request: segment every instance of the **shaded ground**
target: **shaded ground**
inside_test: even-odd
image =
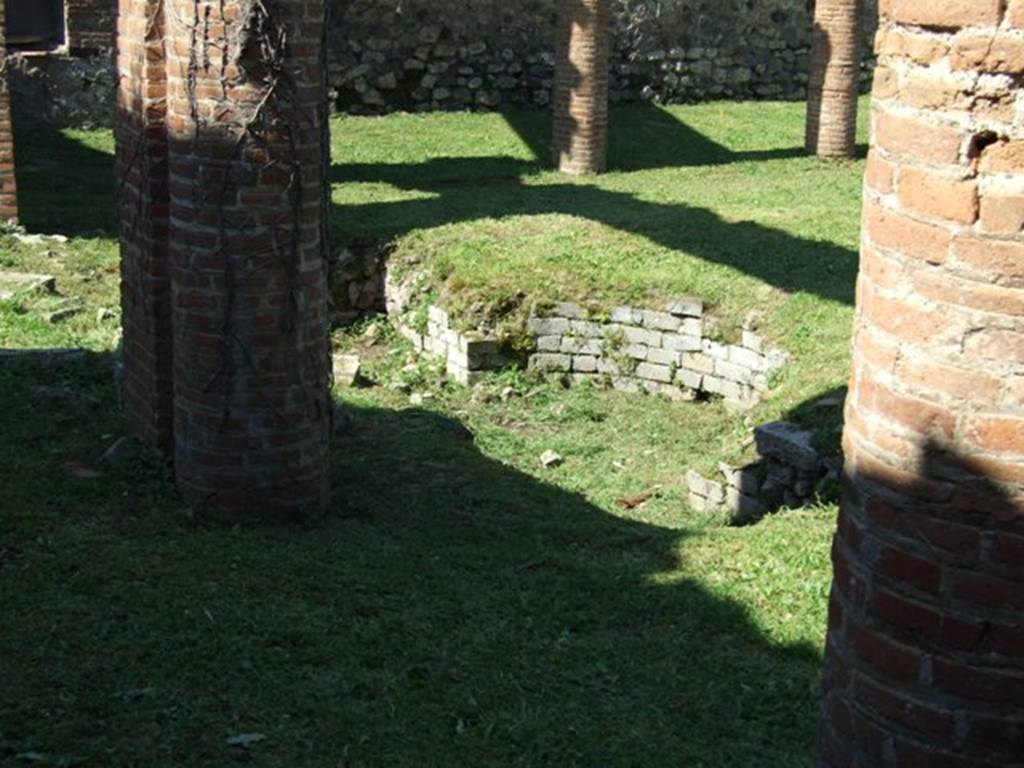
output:
[[[814,742],[833,507],[779,514],[737,530],[685,508],[681,474],[742,453],[749,425],[716,403],[696,407],[538,381],[513,371],[497,375],[473,392],[449,385],[386,330],[378,329],[366,388],[339,392],[351,416],[334,452],[335,501],[328,519],[298,530],[208,528],[194,521],[173,492],[165,462],[142,451],[116,467],[97,461],[121,431],[111,370],[118,320],[109,133],[18,137],[24,223],[30,231],[68,233],[70,243],[23,244],[0,236],[0,267],[51,272],[64,293],[83,298],[84,312],[56,325],[43,319],[52,297],[28,296],[0,303],[0,348],[87,347],[91,355],[0,362],[0,680],[0,765],[207,766],[242,762],[270,766],[809,766]],[[448,115],[336,121],[334,227],[342,239],[396,236],[399,253],[420,252],[440,271],[498,293],[511,282],[596,292],[609,299],[699,288],[726,318],[760,306],[797,360],[756,420],[791,411],[833,433],[835,417],[805,405],[844,381],[857,211],[848,202],[859,164],[821,165],[793,155],[794,106],[713,105],[659,116],[626,110],[616,115],[612,165],[623,172],[575,184],[540,169],[545,131],[537,116]],[[550,448],[566,457],[563,466],[544,471],[537,457]],[[336,339],[340,346],[368,346],[361,327]],[[632,510],[619,503],[657,489],[656,495]],[[229,737],[255,735],[248,748],[228,744]]]

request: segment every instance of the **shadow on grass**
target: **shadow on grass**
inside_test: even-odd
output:
[[[68,137],[53,126],[41,123],[16,123],[15,144],[16,168],[20,223],[31,233],[58,233],[75,237],[117,237],[117,227],[114,193],[113,156]]]
[[[560,213],[583,217],[644,237],[668,249],[691,253],[711,262],[727,265],[786,291],[801,291],[851,305],[857,267],[857,253],[829,242],[809,240],[751,222],[727,222],[711,210],[691,206],[648,202],[629,194],[576,183],[525,186],[520,179],[544,170],[544,163],[507,157],[477,158],[440,158],[414,164],[376,164],[333,166],[331,183],[382,181],[403,189],[434,193],[434,198],[347,206],[340,216],[364,216],[393,225],[374,236],[396,237],[412,229],[429,228],[457,222],[522,215]],[[56,132],[41,127],[27,137],[18,136],[18,177],[22,222],[30,231],[59,232],[74,236],[117,236],[113,199],[113,157]],[[723,163],[755,158],[745,153],[732,153],[695,132],[664,111],[653,108],[625,108],[641,111],[643,119],[612,121],[637,128],[624,133],[612,153],[633,164],[630,169],[653,167],[670,159],[664,152],[675,153],[674,165]],[[539,157],[547,157],[542,148],[550,121],[544,113],[521,112],[506,116],[525,136]],[[766,158],[791,156],[788,149],[748,154]]]
[[[373,164],[333,166],[332,183],[383,182],[405,190],[434,193],[432,197],[405,201],[370,203],[346,206],[342,215],[392,223],[390,230],[379,235],[395,237],[414,229],[427,229],[453,223],[491,218],[558,213],[587,218],[648,239],[671,250],[691,253],[710,262],[726,265],[786,291],[800,291],[852,305],[857,267],[857,252],[827,241],[810,240],[752,222],[727,222],[712,210],[679,204],[664,204],[642,200],[630,194],[577,183],[525,185],[520,178],[539,172],[538,164],[509,157],[443,158],[415,164]]]
[[[56,367],[23,362],[0,368],[1,462],[12,470],[1,500],[7,529],[0,550],[0,676],[3,680],[0,757],[31,751],[107,764],[212,765],[240,756],[255,765],[323,766],[496,765],[790,766],[807,763],[814,742],[820,653],[809,646],[782,647],[766,640],[743,608],[676,570],[686,554],[687,534],[611,516],[578,495],[530,477],[481,453],[462,424],[434,412],[349,408],[350,420],[333,453],[336,500],[330,517],[305,529],[230,530],[175,523],[176,503],[159,460],[141,455],[95,479],[68,472],[68,460],[91,464],[116,430],[113,389],[104,361],[89,359]],[[101,405],[80,411],[71,425],[38,399],[38,385],[65,386]],[[264,734],[251,750],[231,749],[225,738],[238,733]]]
[[[608,131],[608,171],[621,172],[680,167],[692,167],[796,158],[807,156],[802,146],[737,152],[729,149],[707,137],[680,120],[667,110],[649,104],[613,107]],[[521,138],[541,164],[548,168],[552,155],[552,119],[548,110],[509,110],[501,113],[506,122]],[[863,146],[857,149],[866,156],[867,147]]]

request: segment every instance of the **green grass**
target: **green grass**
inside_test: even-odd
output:
[[[68,234],[69,243],[25,244],[0,236],[0,268],[55,273],[61,292],[84,299],[84,312],[60,324],[44,321],[54,297],[24,296],[0,304],[0,348],[84,347],[84,358],[0,362],[0,681],[0,765],[217,766],[243,762],[261,766],[807,766],[813,754],[834,507],[779,512],[750,527],[734,528],[686,508],[680,475],[744,453],[750,423],[789,413],[831,435],[839,415],[808,406],[845,380],[856,246],[859,162],[826,164],[799,157],[800,105],[710,105],[666,110],[617,110],[613,115],[612,174],[573,182],[543,169],[545,116],[464,114],[338,119],[334,124],[334,233],[343,242],[394,240],[398,259],[418,254],[442,289],[484,298],[519,289],[539,298],[651,301],[673,293],[700,292],[726,325],[755,307],[766,313],[766,331],[795,357],[771,398],[746,418],[715,403],[693,406],[541,381],[514,371],[496,375],[472,392],[452,386],[386,330],[371,345],[358,327],[335,340],[364,354],[370,386],[341,392],[351,417],[333,453],[334,504],[327,519],[298,529],[207,527],[187,515],[163,459],[145,451],[114,468],[97,461],[121,430],[111,369],[117,336],[117,251],[113,233],[110,134],[100,132],[17,137],[23,217],[29,231]],[[428,400],[417,408],[389,383],[401,379]],[[544,470],[537,457],[550,448],[566,457],[563,466]],[[618,501],[657,488],[659,494],[630,511]],[[251,732],[266,736],[246,751],[226,739]]]

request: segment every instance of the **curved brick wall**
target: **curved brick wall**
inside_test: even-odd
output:
[[[556,59],[552,102],[554,119],[553,140],[554,160],[561,171],[574,175],[603,172],[606,166],[609,46],[610,40],[608,0],[559,0],[556,33]]]
[[[806,146],[808,152],[824,157],[853,157],[855,146],[858,88],[860,73],[860,37],[862,0],[818,0],[815,9],[812,50],[809,71]]]
[[[820,764],[837,768],[911,766],[980,768],[1021,764],[1024,754],[1024,271],[1024,132],[1017,100],[1024,68],[1024,2],[993,0],[889,0],[883,4],[873,122],[873,140],[867,177],[854,365],[845,436],[847,481],[835,544]]]
[[[323,512],[327,502],[327,463],[331,416],[324,221],[326,208],[324,20],[322,4],[295,0],[225,4],[215,0],[121,0],[119,54],[121,77],[118,162],[120,175],[125,315],[124,381],[129,428],[138,436],[173,449],[177,482],[184,496],[212,516],[227,519],[287,519]]]

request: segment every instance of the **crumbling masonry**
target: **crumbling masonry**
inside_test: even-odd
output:
[[[270,0],[223,3],[216,0],[120,0],[118,39],[119,86],[118,177],[122,225],[125,410],[130,432],[173,453],[177,483],[185,498],[221,519],[289,519],[322,513],[327,503],[327,460],[331,419],[329,350],[326,291],[326,106],[323,57],[324,3],[318,0]]]
[[[981,768],[1021,764],[1024,735],[1024,381],[1024,130],[1018,97],[1024,73],[1024,0],[979,0],[889,0],[883,4],[873,108],[873,136],[867,174],[852,383],[847,404],[845,438],[846,484],[835,544],[820,765],[838,768],[883,768],[909,766]]]

